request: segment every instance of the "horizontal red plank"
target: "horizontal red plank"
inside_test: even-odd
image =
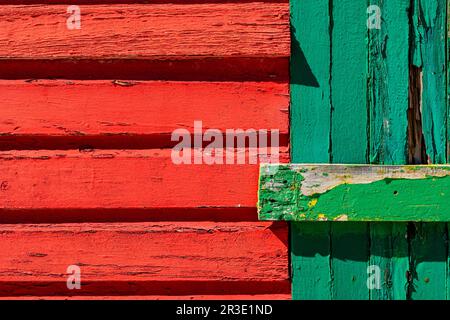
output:
[[[288,3],[290,0],[77,0],[75,4],[135,4],[139,3],[152,4],[200,4],[223,3],[239,3],[258,2],[263,3],[267,2],[272,3]],[[0,0],[0,4],[18,5],[21,4],[68,4],[68,0]]]
[[[69,16],[66,5],[4,6],[0,6],[0,54],[1,58],[20,59],[24,58],[43,59],[76,58],[108,59],[125,58],[160,59],[194,57],[224,57],[228,56],[285,57],[289,56],[289,9],[287,3],[242,3],[244,4],[141,5],[84,5],[81,12],[82,20],[81,29],[69,30],[66,23]]]
[[[36,72],[36,66],[29,61],[41,61],[51,61],[53,65],[72,59],[81,60],[81,67],[87,63],[82,60],[104,61],[88,65],[94,68],[89,75],[82,71],[78,74],[74,70],[60,71],[63,78],[72,75],[82,78],[103,78],[99,71],[111,68],[119,68],[127,65],[109,65],[108,60],[132,60],[127,63],[136,69],[139,60],[155,62],[144,64],[149,79],[155,79],[153,72],[159,74],[165,69],[170,71],[172,64],[178,65],[178,61],[187,60],[192,74],[199,68],[201,80],[207,77],[208,58],[221,59],[213,62],[226,65],[237,65],[241,68],[240,73],[243,78],[250,78],[246,73],[257,74],[254,70],[261,65],[257,60],[269,58],[279,62],[270,63],[265,78],[272,76],[279,77],[277,68],[283,65],[282,78],[287,74],[287,60],[290,51],[289,8],[288,3],[254,3],[173,4],[83,5],[81,13],[81,28],[72,30],[67,27],[67,19],[71,16],[67,12],[67,5],[0,5],[0,56],[2,60],[0,78],[13,78],[11,67],[20,75],[27,75],[26,68],[30,68],[29,77],[40,76],[55,76],[55,70]],[[129,75],[126,71],[117,70],[116,75]],[[11,65],[10,60],[25,60],[25,65],[18,61]],[[222,68],[222,76],[227,76],[226,68]],[[197,66],[193,65],[193,60],[197,60]],[[251,59],[244,62],[240,58]],[[165,76],[176,78],[174,74]]]
[[[92,219],[96,221],[96,214],[116,215],[126,220],[126,212],[137,212],[150,214],[155,210],[161,213],[166,210],[185,209],[187,220],[192,212],[198,209],[211,210],[210,219],[214,219],[214,209],[218,215],[226,209],[241,210],[252,210],[256,209],[259,165],[255,164],[217,164],[213,165],[201,164],[174,164],[171,157],[172,149],[158,149],[153,150],[98,150],[89,152],[69,151],[8,151],[0,152],[0,182],[1,186],[0,209],[0,222],[4,216],[9,223],[14,216],[20,221],[22,212],[33,210],[45,216],[47,210],[52,214],[57,213],[63,215],[67,212],[72,215],[79,211],[85,210],[84,214],[93,214]],[[285,147],[279,160],[286,163],[288,155]],[[47,218],[44,216],[35,216],[36,220]]]
[[[0,82],[0,95],[2,99],[2,108],[0,108],[0,149],[57,149],[78,148],[88,146],[95,148],[155,148],[172,146],[178,142],[171,142],[171,134],[174,130],[182,128],[193,132],[194,121],[202,121],[203,132],[208,129],[220,129],[223,133],[227,129],[279,130],[281,143],[287,146],[288,128],[289,91],[288,84],[271,83],[233,82],[149,82],[123,81],[6,81]]]
[[[175,296],[14,296],[0,297],[0,300],[291,300],[292,296],[288,292],[283,294],[268,294],[246,295],[197,295]]]
[[[0,225],[0,240],[2,247],[0,258],[0,296],[20,295],[173,295],[242,294],[285,293],[288,278],[287,257],[287,230],[284,224],[258,223],[162,223],[104,224]],[[66,286],[68,265],[79,266],[81,274],[81,290],[68,290]]]

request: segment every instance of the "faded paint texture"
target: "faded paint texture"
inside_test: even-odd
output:
[[[292,46],[291,73],[291,139],[293,163],[377,164],[381,165],[438,164],[448,162],[448,118],[446,60],[446,38],[447,0],[426,0],[370,1],[304,0],[291,2]],[[378,211],[370,211],[369,222],[293,222],[291,239],[292,287],[294,299],[419,299],[450,298],[448,282],[448,228],[446,223],[375,222],[389,217],[381,208],[395,209],[397,199],[402,196],[403,191],[388,188],[410,185],[422,189],[441,183],[440,188],[447,188],[448,178],[430,178],[415,180],[394,180],[389,185],[383,180],[364,185],[340,185],[317,198],[305,199],[304,204],[296,187],[300,186],[301,174],[280,170],[280,184],[295,182],[293,188],[282,192],[286,196],[272,203],[288,211],[278,211],[279,216],[288,215],[301,205],[305,208],[304,214],[314,212],[313,220],[352,220],[352,210],[367,210],[362,205],[369,191],[373,201],[379,201]],[[382,273],[381,289],[371,290],[367,287],[367,267],[378,265]],[[381,28],[367,29],[368,5],[379,6],[381,14]],[[401,220],[413,218],[412,212],[398,206],[396,213]],[[424,201],[435,201],[436,193],[427,189],[420,193]],[[397,191],[397,195],[376,196],[379,189]],[[329,201],[347,205],[349,210],[341,211]],[[427,217],[431,221],[448,221],[440,215]],[[441,205],[447,205],[445,196],[440,196]],[[353,197],[359,201],[349,202],[348,194]],[[334,212],[330,217],[326,215],[327,208]],[[297,197],[295,203],[290,202],[291,197]],[[426,211],[425,207],[417,211]]]

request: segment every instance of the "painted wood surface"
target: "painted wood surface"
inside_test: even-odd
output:
[[[219,4],[155,5],[85,5],[82,9],[83,21],[80,30],[69,30],[66,25],[67,15],[67,6],[36,5],[32,6],[0,6],[0,56],[4,59],[60,59],[67,58],[108,59],[132,58],[149,59],[177,59],[189,57],[226,57],[230,56],[265,57],[288,57],[289,51],[288,4],[268,3],[262,6],[256,3]]]
[[[171,149],[147,150],[137,150],[45,151],[5,151],[0,154],[1,187],[0,220],[9,221],[26,217],[26,211],[37,211],[37,214],[29,213],[39,220],[46,220],[46,214],[61,214],[63,221],[65,212],[70,216],[79,210],[88,220],[91,213],[91,219],[105,219],[104,215],[122,212],[121,219],[127,219],[127,211],[135,218],[150,218],[153,210],[159,218],[164,210],[169,210],[166,218],[170,220],[169,213],[179,210],[178,215],[184,212],[186,219],[191,214],[195,216],[196,210],[207,210],[212,220],[227,208],[248,217],[249,213],[256,215],[258,168],[257,164],[227,165],[190,164],[178,165],[174,164],[171,158]],[[20,213],[25,211],[25,216]]]
[[[159,80],[163,79],[182,80],[274,80],[287,82],[290,45],[288,1],[264,3],[252,2],[237,3],[135,4],[83,5],[81,28],[72,30],[67,28],[66,21],[70,16],[67,12],[67,5],[0,5],[0,77],[4,79],[49,78],[90,79],[144,79]]]
[[[0,110],[0,240],[3,244],[0,253],[0,299],[290,299],[288,260],[288,226],[284,223],[258,222],[256,209],[258,164],[247,164],[251,150],[244,156],[246,165],[175,165],[171,159],[171,132],[176,129],[193,130],[194,120],[202,121],[203,129],[231,129],[280,130],[280,162],[288,162],[289,62],[290,45],[288,1],[210,0],[149,0],[81,0],[81,30],[67,30],[67,2],[58,0],[0,0],[0,94],[3,98]],[[66,286],[68,263],[81,267],[81,290],[68,290]]]
[[[227,293],[242,294],[286,293],[288,275],[285,262],[287,258],[287,229],[282,225],[258,222],[252,223],[220,223],[205,222],[193,224],[189,222],[168,223],[152,223],[61,224],[51,225],[0,225],[2,252],[0,259],[0,296],[8,296],[12,293],[24,295],[100,295],[196,295]],[[66,270],[69,265],[78,265],[81,271],[82,287],[77,291],[71,291],[66,288],[67,275]]]
[[[450,166],[396,166],[330,165],[287,165],[283,166],[275,165],[262,165],[260,179],[258,211],[261,220],[312,221],[439,221],[445,222],[450,221],[450,199],[448,193],[450,186]],[[264,173],[277,170],[275,174],[269,175]]]
[[[135,295],[123,296],[57,296],[19,296],[21,297],[8,296],[0,297],[0,300],[230,300],[234,301],[241,300],[291,300],[291,294],[290,293],[278,294],[264,294],[242,295],[186,295],[182,296],[170,295],[163,296],[159,295],[143,295],[139,296]]]
[[[381,24],[380,29],[368,29],[368,107],[370,124],[368,124],[369,136],[369,163],[376,164],[394,165],[407,164],[408,145],[406,136],[408,131],[408,119],[407,115],[409,104],[409,63],[410,57],[409,46],[410,36],[408,27],[410,23],[407,13],[410,5],[410,1],[398,1],[392,2],[376,1],[370,4],[378,6],[381,11]],[[366,277],[368,277],[367,270],[371,266],[379,267],[382,279],[379,288],[374,290],[369,290],[370,300],[405,300],[407,295],[407,280],[405,280],[409,265],[408,254],[408,244],[406,238],[408,228],[406,223],[373,223],[369,223],[368,243],[369,258],[366,265]]]
[[[226,130],[235,128],[261,130],[279,130],[280,143],[287,145],[289,128],[288,127],[289,92],[287,83],[215,82],[179,82],[93,81],[41,80],[32,82],[16,81],[0,81],[0,95],[2,99],[2,107],[0,111],[0,149],[77,149],[81,147],[100,148],[161,148],[174,146],[178,141],[171,141],[171,132],[182,127],[194,134],[194,121],[201,121],[201,134],[210,129],[219,130],[225,134]]]
[[[445,163],[448,154],[447,123],[447,113],[446,66],[447,61],[446,56],[446,14],[447,1],[441,0],[436,1],[423,0],[414,2],[413,13],[414,40],[413,63],[420,68],[421,76],[421,103],[420,107],[422,118],[422,131],[426,153],[420,163]],[[408,293],[408,299],[450,299],[448,277],[448,228],[446,223],[417,223],[409,225],[410,263],[410,283]]]
[[[324,0],[291,2],[293,38],[291,69],[291,125],[292,163],[366,163],[391,165],[443,163],[442,151],[446,152],[445,126],[447,122],[445,76],[445,35],[441,32],[446,14],[443,1],[375,1],[341,2]],[[368,223],[314,222],[293,222],[292,227],[291,253],[294,299],[413,299],[442,296],[444,291],[442,285],[449,276],[441,272],[445,266],[442,250],[448,233],[438,223],[374,222]],[[375,291],[367,288],[368,266],[379,266],[382,273],[381,287]],[[381,29],[367,29],[366,20],[374,11],[363,14],[370,5],[377,5],[381,11]],[[354,13],[350,18],[343,19],[349,11]],[[422,162],[422,149],[426,157]]]

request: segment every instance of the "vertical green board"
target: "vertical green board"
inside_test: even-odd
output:
[[[291,147],[292,162],[329,162],[330,122],[330,101],[331,97],[330,86],[330,39],[329,32],[330,24],[328,0],[293,0],[290,5],[291,15],[291,102],[291,141],[295,141]]]
[[[446,9],[447,5],[446,0],[413,0],[412,19],[411,23],[414,34],[414,41],[412,45],[413,56],[411,61],[414,65],[422,70],[422,124],[428,162],[438,164],[445,163],[446,159],[447,130],[446,126],[447,122],[446,87]]]
[[[292,162],[303,163],[338,162],[367,163],[367,139],[366,72],[367,65],[366,22],[366,2],[361,0],[355,6],[354,1],[303,0],[291,2],[292,39],[291,83],[291,120]],[[293,223],[291,248],[293,285],[293,299],[367,299],[369,295],[366,284],[368,256],[368,225],[364,223],[349,225],[340,225],[325,222],[321,223]],[[357,235],[359,246],[354,246],[351,252],[346,252],[350,242],[353,243]],[[336,91],[330,90],[336,86]]]
[[[327,300],[331,300],[332,276],[330,270],[330,223],[301,222],[291,223],[291,252],[292,274],[292,293],[293,299],[300,300],[310,300],[314,299]]]
[[[447,8],[446,0],[414,0],[413,3],[411,24],[414,40],[411,45],[412,63],[421,70],[422,90],[421,95],[422,131],[424,139],[426,152],[426,158],[422,162],[440,164],[446,162],[447,146],[447,106],[446,43],[447,39],[446,32]],[[447,227],[445,223],[414,223],[410,237],[410,269],[411,281],[408,292],[408,298],[413,300],[434,299],[447,299],[447,282],[448,271],[447,260],[448,251],[447,238]]]
[[[367,4],[366,0],[330,0],[329,4],[330,8],[332,25],[330,30],[331,38],[331,90],[332,94],[331,105],[331,163],[367,163],[368,148],[367,133],[368,114],[366,98],[367,94],[367,34],[366,17]],[[369,250],[369,234],[368,223],[331,223],[331,247],[332,299],[347,299],[366,300],[370,297],[367,285],[367,273]]]
[[[372,223],[370,226],[370,244],[371,242],[370,250],[371,254],[370,259],[370,265],[378,267],[381,273],[379,288],[374,288],[370,290],[370,300],[405,300],[407,296],[407,273],[409,265],[407,237],[407,223]]]
[[[446,51],[446,57],[447,69],[446,67],[447,75],[447,83],[446,87],[447,89],[446,93],[447,115],[447,163],[450,163],[450,143],[449,145],[450,137],[450,89],[449,91],[450,85],[450,51],[449,53],[450,47],[450,1],[448,0],[447,3],[447,28],[446,35],[447,39],[446,44],[447,44]],[[450,247],[449,243],[450,239],[449,233],[450,227],[450,223],[448,223],[446,227],[447,239],[447,261],[446,266],[447,270],[446,273],[447,299],[450,300]]]
[[[330,88],[331,82],[330,62],[331,56],[331,40],[329,32],[331,25],[328,0],[294,0],[290,2],[292,39],[291,56],[291,156],[293,163],[326,163],[330,161],[330,130],[331,110],[330,106],[331,94]],[[330,246],[330,223],[291,223],[291,235],[292,291],[294,299],[302,300],[317,299],[331,299]]]
[[[405,164],[407,160],[408,109],[409,55],[409,21],[408,12],[410,4],[409,0],[384,1],[379,0],[372,0],[368,9],[369,18],[380,13],[381,24],[374,28],[368,27],[368,92],[367,99],[369,106],[370,128],[369,133],[370,149],[369,158],[371,164]],[[406,273],[409,267],[407,235],[407,223],[370,223],[370,265],[378,267],[381,272],[380,287],[370,289],[370,299],[377,300],[406,299],[407,280]]]
[[[447,285],[446,281],[447,275],[447,254],[446,223],[415,223],[413,233],[410,242],[410,254],[411,266],[410,270],[412,279],[411,285],[409,289],[408,298],[414,300],[445,300],[447,297]]]

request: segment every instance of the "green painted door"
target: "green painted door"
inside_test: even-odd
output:
[[[444,163],[448,160],[447,139],[448,129],[446,42],[447,0],[291,0],[292,55],[291,66],[291,131],[292,163],[382,164],[407,164]],[[406,222],[291,222],[292,289],[294,299],[450,299],[448,231],[448,223],[418,223]],[[379,283],[372,281],[377,271],[382,275]]]

